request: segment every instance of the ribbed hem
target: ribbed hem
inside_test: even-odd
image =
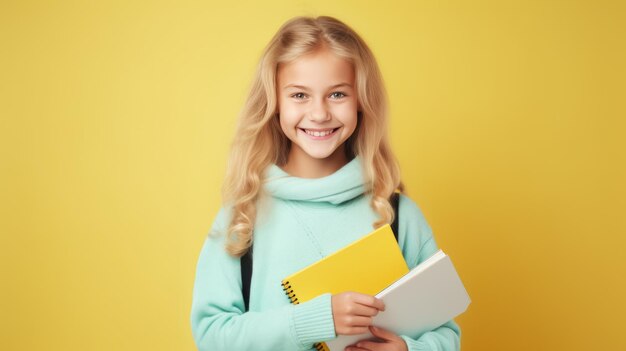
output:
[[[408,337],[404,335],[400,335],[402,339],[406,342],[408,350],[411,351],[430,351],[431,349],[425,342],[416,340]]]
[[[335,338],[335,331],[332,313],[331,294],[327,293],[308,301],[294,306],[293,323],[297,341],[304,347],[311,347],[313,343],[329,340]]]

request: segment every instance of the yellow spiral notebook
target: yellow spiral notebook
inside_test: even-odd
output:
[[[410,271],[404,259],[391,227],[387,224],[339,250],[287,277],[282,282],[283,288],[293,304],[305,302],[325,293],[337,294],[347,291],[354,291],[374,296]],[[328,350],[327,346],[322,342],[316,345],[317,350]]]

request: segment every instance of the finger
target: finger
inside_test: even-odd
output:
[[[395,340],[402,339],[394,333],[384,329],[373,326],[370,326],[369,329],[373,335],[384,340],[394,341]]]
[[[373,350],[367,349],[354,346],[350,346],[345,348],[345,351],[375,351]]]
[[[373,351],[383,350],[385,344],[383,343],[379,343],[371,341],[361,341],[354,345],[358,348],[360,348]]]
[[[375,351],[375,349],[371,349],[366,347],[360,342],[359,343],[353,344],[345,348],[346,351]]]
[[[354,297],[354,301],[362,305],[373,307],[381,311],[385,311],[385,306],[382,300],[370,295],[355,293]]]
[[[362,316],[345,316],[347,317],[339,318],[340,323],[347,326],[352,327],[361,327],[365,328],[365,332],[369,331],[368,330],[367,328],[372,325],[372,317]]]
[[[376,316],[379,312],[379,310],[373,307],[368,306],[357,303],[347,305],[345,311],[348,315],[365,316],[371,317]]]
[[[369,331],[368,327],[347,327],[341,332],[337,334],[342,335],[352,335],[365,334]]]

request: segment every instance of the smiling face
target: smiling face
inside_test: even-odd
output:
[[[354,69],[351,63],[335,55],[327,50],[323,49],[299,58],[292,62],[279,66],[277,73],[277,91],[280,125],[283,132],[292,141],[287,163],[284,168],[302,176],[315,177],[329,174],[347,163],[344,147],[344,143],[355,131],[357,124],[357,104]]]

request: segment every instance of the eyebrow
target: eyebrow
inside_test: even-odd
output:
[[[286,85],[283,89],[285,90],[289,88],[296,88],[304,90],[309,90],[309,88],[305,86],[294,84],[288,84],[290,85]],[[345,83],[340,83],[332,86],[328,89],[333,89],[344,86],[352,88],[352,85],[349,84],[344,82]]]

